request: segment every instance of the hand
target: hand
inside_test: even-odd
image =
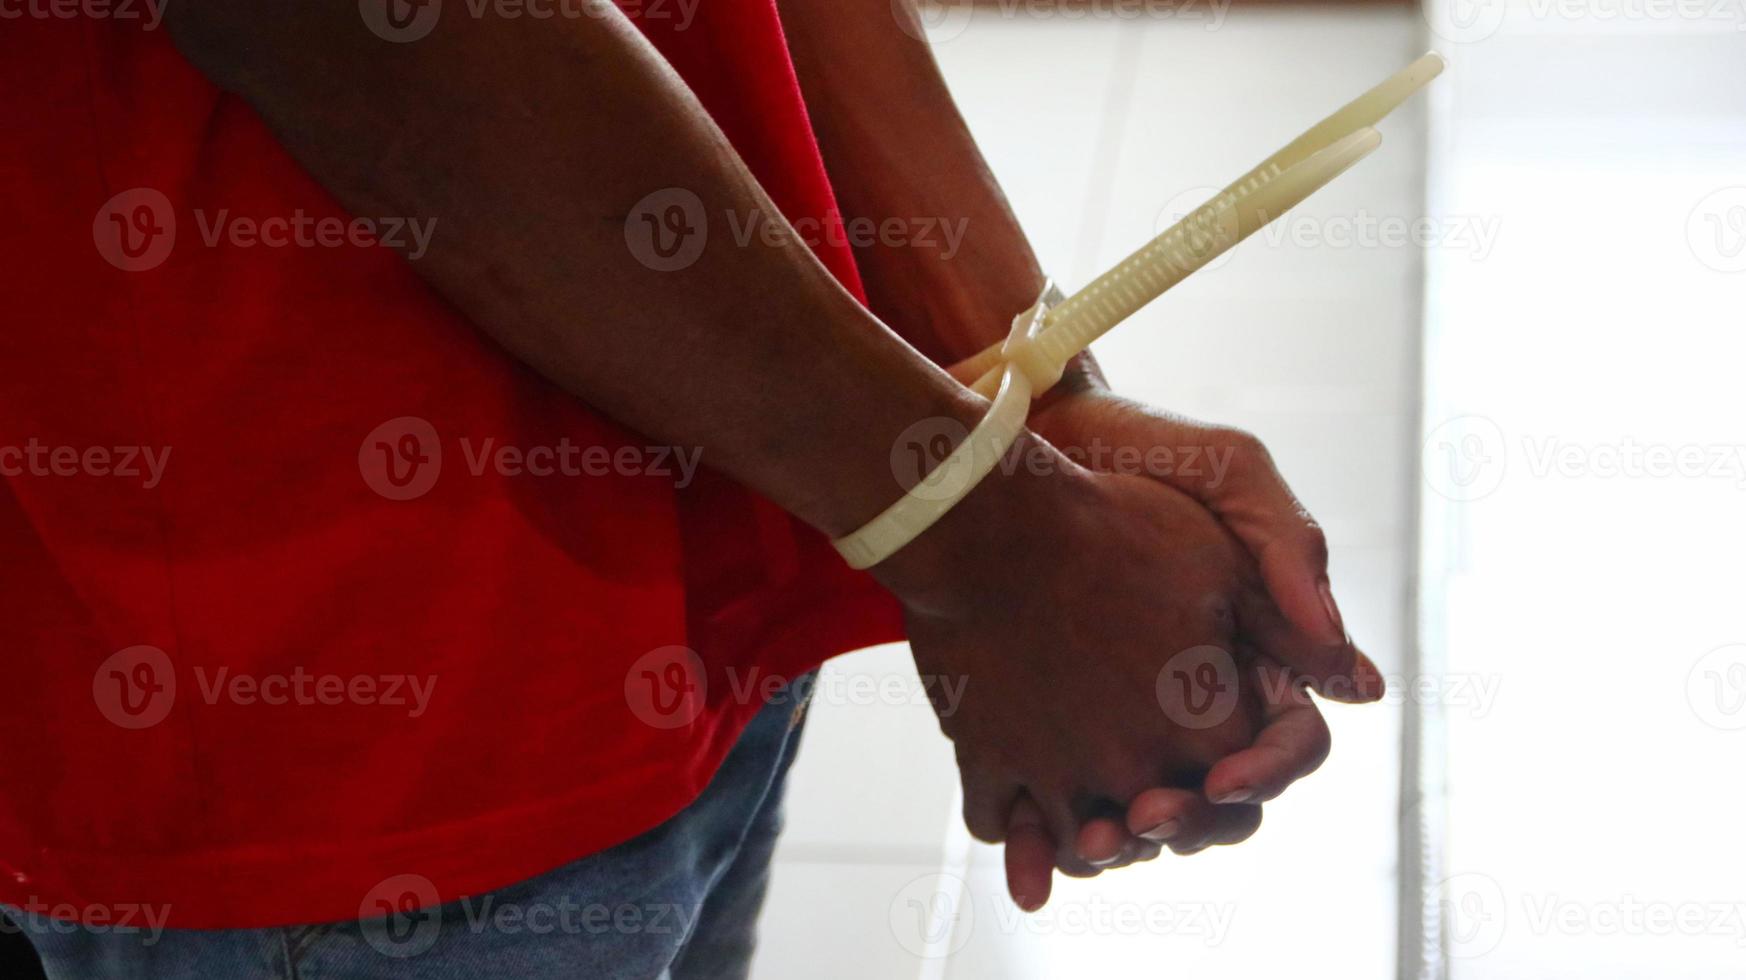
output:
[[[1096,873],[1074,850],[1080,823],[1098,814],[1120,811],[1160,785],[1200,786],[1216,763],[1252,747],[1266,710],[1257,698],[1238,698],[1225,715],[1202,725],[1160,706],[1160,674],[1192,669],[1178,654],[1208,647],[1225,652],[1234,686],[1241,600],[1263,589],[1241,545],[1202,506],[1178,491],[1141,477],[1091,473],[1060,457],[1054,449],[1029,436],[1016,447],[1027,463],[1010,476],[997,471],[935,527],[874,571],[903,602],[918,670],[925,676],[963,677],[969,681],[954,713],[941,718],[942,729],[955,742],[964,784],[966,824],[982,840],[1000,840],[1020,796],[1030,796],[1055,847],[1054,863],[1073,874]]]
[[[1157,857],[1165,845],[1180,856],[1196,853],[1210,846],[1240,843],[1259,829],[1263,802],[1275,798],[1290,784],[1314,771],[1327,758],[1330,742],[1328,728],[1301,681],[1269,658],[1258,658],[1245,678],[1243,697],[1260,699],[1263,726],[1252,745],[1220,760],[1209,771],[1202,787],[1160,787],[1143,791],[1128,804],[1125,821],[1103,816],[1086,822],[1079,831],[1074,849],[1081,859],[1102,871]],[[1048,901],[1056,862],[1056,842],[1033,802],[1021,796],[1008,820],[1005,855],[1009,892],[1022,909],[1033,912]],[[1239,795],[1243,802],[1214,803]]]
[[[1244,546],[1259,568],[1266,594],[1259,599],[1277,608],[1281,617],[1264,616],[1267,652],[1298,674],[1309,679],[1317,692],[1333,700],[1358,703],[1380,699],[1384,681],[1373,663],[1352,643],[1331,591],[1327,569],[1328,555],[1324,533],[1280,476],[1264,444],[1244,431],[1199,422],[1112,395],[1093,371],[1079,375],[1069,392],[1049,399],[1032,415],[1031,427],[1070,456],[1083,456],[1090,465],[1126,469],[1136,453],[1176,464],[1166,468],[1142,467],[1146,475],[1186,494],[1205,506]],[[1114,455],[1125,447],[1127,456]]]
[[[1270,600],[1296,614],[1286,619],[1301,635],[1299,643],[1284,643],[1282,651],[1336,700],[1365,701],[1381,697],[1383,681],[1372,663],[1350,643],[1328,585],[1326,544],[1319,528],[1282,480],[1262,444],[1246,432],[1199,423],[1112,396],[1088,358],[1033,415],[1032,426],[1088,464],[1118,467],[1164,448],[1163,460],[1186,464],[1150,470],[1147,474],[1196,498],[1225,521],[1263,567]],[[1079,831],[1074,851],[1097,868],[1112,868],[1157,856],[1161,839],[1179,853],[1192,853],[1209,845],[1241,842],[1259,826],[1259,807],[1215,805],[1250,787],[1253,803],[1270,799],[1317,768],[1328,752],[1328,729],[1313,704],[1275,663],[1256,666],[1267,725],[1252,748],[1221,762],[1208,777],[1204,795],[1180,788],[1157,788],[1137,796],[1129,807],[1125,826],[1108,817],[1089,820]],[[1047,901],[1056,845],[1033,804],[1021,798],[1010,817],[1006,847],[1009,889],[1021,906],[1033,910]]]

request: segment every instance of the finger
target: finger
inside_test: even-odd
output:
[[[1185,846],[1200,847],[1213,832],[1218,821],[1217,808],[1198,791],[1174,788],[1153,788],[1138,794],[1130,803],[1126,820],[1127,829],[1137,838],[1174,849]]]
[[[1271,499],[1264,517],[1257,512],[1246,524],[1252,531],[1247,537],[1238,532],[1256,560],[1267,590],[1291,623],[1323,646],[1339,646],[1349,641],[1342,617],[1333,596],[1327,570],[1329,552],[1322,529],[1275,476],[1258,478],[1257,482],[1271,485],[1258,492],[1262,499]]]
[[[1236,805],[1218,805],[1211,807],[1210,819],[1197,837],[1183,836],[1169,845],[1174,852],[1184,856],[1193,854],[1212,846],[1229,845],[1244,842],[1257,831],[1262,821],[1262,807],[1255,805],[1240,804]]]
[[[1238,602],[1238,614],[1241,630],[1256,647],[1309,681],[1317,692],[1332,700],[1350,703],[1372,702],[1382,697],[1386,684],[1374,663],[1348,640],[1335,645],[1327,645],[1307,633],[1285,616],[1273,596],[1251,589],[1241,595]]]
[[[1125,819],[1114,817],[1099,817],[1087,821],[1080,829],[1076,851],[1081,858],[1100,871],[1109,871],[1152,860],[1159,856],[1163,848],[1162,844],[1132,835],[1127,829]]]
[[[963,791],[963,816],[967,828],[975,839],[988,843],[998,843],[1005,839],[1011,813],[1017,800],[1022,793],[1022,788],[1014,781],[986,774],[980,767],[966,764],[965,758],[960,753],[959,766]]]
[[[1054,866],[1067,876],[1078,878],[1094,878],[1102,869],[1081,858],[1076,852],[1076,847],[1081,819],[1072,806],[1032,790],[1030,795],[1037,803],[1055,846]]]
[[[1075,846],[1075,853],[1087,863],[1095,867],[1106,869],[1129,863],[1133,856],[1133,839],[1122,823],[1112,818],[1100,817],[1086,821],[1079,830]]]
[[[1301,681],[1276,662],[1262,656],[1251,667],[1262,710],[1262,727],[1251,745],[1218,761],[1208,773],[1203,787],[1207,799],[1218,804],[1258,804],[1279,796],[1290,784],[1310,774],[1324,762],[1330,750],[1331,738],[1328,726]]]
[[[1127,820],[1128,827],[1137,837],[1166,846],[1178,854],[1191,854],[1215,845],[1237,843],[1250,837],[1261,824],[1261,808],[1253,805],[1215,805],[1198,792],[1171,788],[1155,788],[1140,794],[1130,804]]]
[[[1043,907],[1051,895],[1056,845],[1048,830],[1042,812],[1028,794],[1020,794],[1012,807],[1006,833],[1005,866],[1009,894],[1020,908],[1028,912],[1033,912]]]
[[[1328,548],[1324,532],[1283,479],[1263,443],[1248,433],[1229,429],[1224,435],[1229,447],[1229,476],[1219,488],[1210,490],[1201,498],[1218,514],[1254,558],[1267,594],[1285,622],[1301,636],[1287,655],[1297,659],[1282,662],[1315,681],[1319,692],[1342,700],[1371,701],[1382,697],[1381,678],[1374,665],[1352,643],[1332,591],[1328,570]],[[1345,698],[1322,687],[1324,681],[1347,692]]]

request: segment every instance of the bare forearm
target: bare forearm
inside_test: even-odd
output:
[[[977,352],[1004,335],[1009,320],[1034,300],[1043,279],[1033,251],[953,101],[909,6],[882,0],[850,0],[826,5],[808,0],[779,0],[805,98],[843,211],[848,218],[941,218],[964,229],[964,237],[955,252],[878,241],[856,252],[873,306],[939,361],[948,364]]]
[[[453,19],[416,44],[387,44],[363,29],[354,6],[293,0],[191,0],[170,11],[169,25],[187,56],[217,81],[248,99],[309,171],[354,212],[436,217],[441,223],[417,269],[431,284],[509,351],[617,420],[657,438],[702,447],[713,464],[830,534],[846,533],[895,497],[888,452],[905,426],[932,415],[974,420],[976,401],[861,308],[792,235],[783,244],[739,243],[719,227],[693,265],[665,273],[642,264],[626,245],[625,222],[635,204],[654,190],[679,187],[698,195],[708,214],[783,220],[689,91],[622,15],[583,19]]]

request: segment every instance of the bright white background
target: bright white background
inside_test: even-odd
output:
[[[755,977],[770,978],[1328,977],[1333,978],[1746,977],[1746,862],[1739,839],[1746,794],[1746,643],[1745,459],[1720,476],[1706,469],[1746,444],[1746,396],[1741,383],[1746,257],[1746,7],[1651,1],[1460,0],[1421,11],[1403,6],[1179,6],[1171,17],[1059,16],[987,7],[937,20],[934,48],[976,133],[1047,265],[1070,288],[1084,282],[1320,117],[1434,45],[1452,62],[1431,92],[1384,123],[1382,149],[1304,206],[1122,327],[1097,350],[1116,387],[1171,408],[1248,427],[1261,435],[1332,541],[1334,585],[1351,629],[1396,683],[1384,707],[1326,707],[1336,738],[1330,763],[1271,807],[1258,837],[1243,846],[1059,885],[1049,913],[1026,920],[1004,899],[998,851],[970,843],[959,824],[953,763],[900,647],[865,651],[831,665],[797,770]],[[1608,463],[1656,447],[1705,453],[1703,473],[1605,476]],[[1389,234],[1420,221],[1422,245]]]

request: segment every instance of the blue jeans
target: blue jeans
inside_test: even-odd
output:
[[[418,980],[589,978],[608,980],[730,980],[747,976],[781,816],[786,775],[798,745],[809,675],[757,714],[703,794],[677,816],[629,842],[504,889],[426,910],[374,920],[260,929],[131,931],[88,929],[9,907],[42,958],[49,980],[311,980],[391,977]]]

